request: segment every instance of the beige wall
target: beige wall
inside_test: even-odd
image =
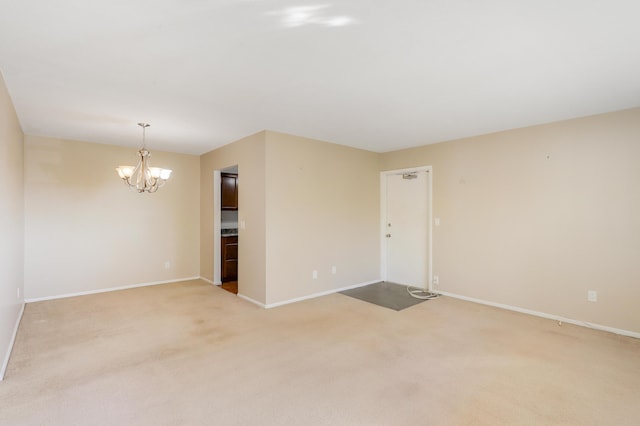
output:
[[[23,208],[24,191],[23,186],[23,134],[3,78],[0,73],[0,256],[0,364],[0,380],[4,373],[4,366],[8,359],[11,340],[23,301],[24,287],[24,276],[23,233],[24,229]]]
[[[127,188],[118,177],[115,168],[120,164],[136,164],[136,149],[26,135],[25,141],[25,289],[27,298],[38,298],[199,276],[199,160],[197,156],[152,151],[152,164],[172,169],[173,173],[169,182],[155,194],[139,194]],[[170,262],[170,269],[165,268],[166,261]]]
[[[214,172],[238,164],[239,208],[238,215],[239,221],[244,221],[246,225],[245,229],[239,229],[239,250],[238,279],[239,293],[261,303],[265,302],[265,162],[265,131],[248,137],[200,156],[201,172],[201,218],[200,275],[213,282],[214,270],[214,256],[220,256],[220,248],[214,245],[214,194],[219,194],[213,187]]]
[[[424,165],[433,165],[433,213],[442,220],[440,226],[434,228],[434,274],[439,276],[440,290],[470,297],[636,332],[640,332],[640,261],[640,108],[516,130],[382,154],[381,169],[388,170]],[[587,301],[587,290],[597,290],[597,303]]]
[[[378,154],[320,141],[268,131],[266,156],[267,178],[266,194],[267,208],[267,305],[379,279],[379,187]],[[312,279],[312,270],[318,270],[318,279]],[[337,267],[337,274],[331,274],[332,265]]]
[[[640,177],[640,108],[382,154],[378,154],[270,131],[263,131],[199,157],[153,151],[155,164],[174,169],[171,181],[156,194],[137,194],[126,189],[116,176],[115,165],[135,163],[134,149],[30,136],[25,137],[23,164],[23,136],[4,83],[0,81],[0,131],[2,203],[0,226],[2,231],[0,280],[0,350],[7,346],[22,300],[15,295],[18,287],[30,299],[198,276],[213,280],[213,260],[220,250],[213,243],[213,171],[238,164],[240,176],[239,218],[247,227],[240,230],[239,293],[267,305],[379,279],[379,171],[426,165],[433,166],[433,212],[442,225],[434,228],[434,272],[441,279],[438,289],[460,295],[632,331],[640,332],[640,312],[634,304],[640,299],[640,191],[636,190]],[[598,303],[586,302],[586,290],[598,290]],[[312,270],[318,270],[318,280],[311,279]]]

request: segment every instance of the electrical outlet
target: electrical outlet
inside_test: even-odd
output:
[[[439,283],[439,277],[436,275],[434,275],[432,279],[432,284],[434,285],[438,285]]]
[[[597,291],[593,290],[589,290],[587,296],[587,300],[591,302],[597,302]]]
[[[20,292],[21,294],[20,289],[18,286],[17,291],[17,298],[20,298]]]
[[[332,266],[331,270],[332,274],[336,274],[337,272],[337,268],[336,266]]]
[[[312,278],[314,279],[318,279],[318,272],[317,270],[313,270],[312,273]]]
[[[171,265],[171,262],[170,261],[166,261],[164,264],[165,269],[170,269]]]

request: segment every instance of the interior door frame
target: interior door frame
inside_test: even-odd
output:
[[[214,170],[213,181],[213,199],[214,203],[213,214],[213,251],[214,255],[213,262],[213,284],[218,285],[222,285],[221,274],[221,258],[220,254],[221,242],[221,170]]]
[[[380,209],[380,251],[380,275],[382,280],[386,282],[387,276],[387,239],[385,236],[387,232],[387,222],[386,218],[387,206],[387,177],[391,175],[395,175],[414,172],[427,172],[427,186],[428,190],[427,199],[428,231],[428,274],[427,278],[428,282],[428,290],[433,292],[433,238],[432,187],[433,173],[432,166],[419,166],[421,167],[408,168],[385,171],[380,172],[380,198],[381,202]]]

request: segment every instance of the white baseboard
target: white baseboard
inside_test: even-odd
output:
[[[311,294],[309,295],[274,303],[269,304],[265,304],[257,301],[247,296],[238,293],[237,296],[256,305],[266,309],[274,308],[280,306],[293,303],[315,298],[331,294],[364,286],[380,282],[382,280],[373,280],[375,281],[366,282],[339,288]]]
[[[215,282],[204,277],[200,276],[199,279],[204,281],[210,284],[215,285],[221,285],[221,283],[219,284],[215,283]]]
[[[1,382],[4,378],[5,373],[8,366],[9,361],[15,341],[20,323],[24,312],[25,307],[25,303],[22,303],[21,309],[15,324],[13,332],[6,354],[2,365],[2,369],[0,371],[0,380]]]
[[[86,295],[102,293],[107,292],[116,291],[149,286],[173,283],[177,282],[195,280],[200,279],[200,277],[189,277],[185,278],[175,279],[170,280],[153,282],[143,283],[131,285],[116,287],[73,293],[59,295],[49,296],[37,298],[33,298],[25,299],[25,303],[29,303],[50,300]]]
[[[284,305],[302,301],[319,297],[340,292],[376,283],[382,281],[378,279],[373,281],[366,282],[344,287],[311,294],[309,295],[274,303],[264,305],[264,307],[268,309]]]
[[[458,299],[481,304],[504,309],[531,315],[571,324],[608,332],[630,337],[639,338],[640,340],[640,333],[616,328],[563,317],[546,313],[518,307],[483,300],[460,295],[442,291],[435,291],[439,294]]]
[[[239,293],[237,295],[238,297],[256,305],[262,308],[266,308],[265,304],[264,304],[253,299],[249,297]]]

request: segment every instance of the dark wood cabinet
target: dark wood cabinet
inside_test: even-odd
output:
[[[221,253],[222,259],[221,272],[221,282],[236,281],[237,279],[238,251],[238,237],[236,236],[221,237]]]
[[[221,173],[221,210],[238,210],[238,174]]]

